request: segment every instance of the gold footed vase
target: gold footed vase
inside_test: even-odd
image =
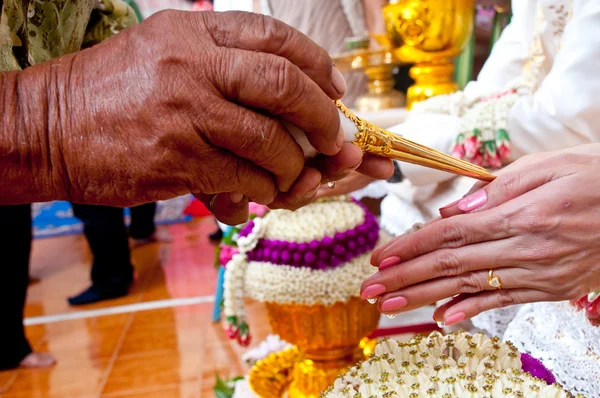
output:
[[[405,100],[407,109],[411,109],[413,104],[437,95],[454,93],[459,87],[453,80],[454,67],[453,58],[460,54],[473,29],[475,7],[474,0],[392,0],[382,10],[386,26],[386,33],[382,35],[373,35],[381,47],[377,49],[366,48],[337,55],[333,57],[335,63],[342,72],[355,71],[364,73],[369,81],[367,94],[357,102],[356,109],[361,112],[374,111],[401,106],[404,101],[400,93],[393,89],[393,68],[399,65],[413,64],[409,74],[416,81],[409,89]]]
[[[453,58],[459,55],[473,29],[475,5],[473,0],[396,0],[383,7],[383,11],[387,34],[385,40],[393,50],[394,57],[401,62],[414,64],[409,73],[416,83],[407,92],[407,109],[411,108],[413,104],[437,95],[454,93],[458,88],[457,84],[453,82],[453,75],[454,69]]]
[[[458,84],[453,80],[454,66],[448,59],[437,62],[418,64],[412,67],[409,72],[410,77],[416,82],[410,87],[407,92],[408,103],[410,108],[415,103],[423,101],[434,96],[440,95],[451,94],[458,90]]]
[[[377,327],[380,315],[376,307],[361,299],[356,297],[345,303],[337,303],[331,306],[316,305],[312,306],[270,303],[266,303],[268,319],[274,333],[278,335],[284,340],[294,344],[294,348],[280,353],[274,354],[256,364],[250,372],[249,381],[251,388],[262,398],[279,398],[286,393],[288,398],[316,398],[346,369],[364,358],[369,349],[369,343],[365,338]]]

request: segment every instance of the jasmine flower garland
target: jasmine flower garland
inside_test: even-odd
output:
[[[369,263],[371,252],[375,246],[389,238],[380,236],[379,226],[375,218],[362,204],[347,197],[335,199],[317,202],[293,212],[284,210],[272,210],[263,218],[257,217],[240,230],[236,243],[240,253],[232,255],[231,260],[227,263],[224,281],[224,313],[226,317],[226,331],[230,338],[237,338],[240,343],[247,344],[250,338],[244,310],[244,296],[262,301],[288,304],[292,303],[310,305],[320,304],[328,306],[338,302],[345,302],[359,295],[361,282],[376,271]]]
[[[522,357],[528,364],[535,363],[528,357],[523,357],[511,343],[501,343],[500,338],[490,338],[481,333],[473,335],[462,331],[444,337],[438,332],[434,332],[427,339],[419,336],[407,342],[399,342],[392,340],[384,340],[378,343],[372,356],[362,363],[349,369],[344,375],[340,376],[328,390],[322,394],[322,398],[436,397],[444,398],[461,397],[467,398],[500,397],[524,397],[565,398],[573,396],[556,384],[548,384],[545,380],[533,377],[523,369]],[[540,365],[545,371],[536,368],[536,373],[545,378],[549,372]]]

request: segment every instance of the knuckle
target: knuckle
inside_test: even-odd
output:
[[[444,246],[454,248],[463,246],[468,243],[467,235],[464,228],[455,223],[447,223],[441,230],[441,240]]]
[[[500,191],[501,195],[506,198],[514,195],[520,184],[520,173],[508,173],[510,174],[505,174],[499,177],[499,180],[497,186]]]
[[[401,272],[398,272],[398,270],[394,270],[394,275],[393,280],[397,289],[403,288],[409,286],[409,281],[405,273]]]
[[[456,286],[456,291],[465,294],[472,294],[480,292],[486,290],[481,278],[479,278],[477,274],[473,273],[465,273],[456,278],[458,286]]]
[[[514,292],[509,289],[503,289],[496,292],[496,300],[497,308],[502,308],[514,305],[518,303],[517,298]]]
[[[253,34],[260,40],[270,43],[278,43],[286,41],[293,30],[291,29],[283,29],[283,25],[273,18],[265,15],[259,15],[254,18],[258,18],[258,21],[253,21],[254,30]]]
[[[278,57],[273,60],[274,64],[271,69],[271,73],[274,75],[272,79],[273,85],[272,87],[274,99],[274,105],[272,111],[273,114],[277,115],[285,113],[297,103],[303,99],[305,94],[305,87],[298,68],[289,61],[283,58]]]
[[[458,257],[455,254],[448,250],[442,252],[436,256],[435,261],[436,274],[440,276],[449,276],[460,275],[462,272],[462,263]]]

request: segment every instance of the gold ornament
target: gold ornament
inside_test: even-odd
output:
[[[284,340],[294,344],[294,348],[279,354],[275,354],[256,364],[250,372],[249,381],[250,387],[262,398],[280,398],[286,391],[288,398],[316,398],[342,373],[349,367],[366,358],[373,350],[375,344],[364,338],[378,326],[380,315],[376,308],[357,296],[344,303],[337,303],[331,306],[266,303],[268,319],[274,333],[278,335]]]
[[[443,153],[408,140],[370,123],[358,117],[338,100],[335,106],[359,129],[354,142],[365,152],[379,156],[440,170],[485,181],[492,181],[496,177],[485,169]]]
[[[401,64],[414,64],[409,73],[416,83],[408,89],[406,101],[408,110],[415,103],[437,95],[454,93],[459,87],[453,80],[454,67],[452,59],[459,55],[473,29],[475,5],[473,0],[396,0],[382,9],[386,26],[386,34],[373,36],[382,48],[376,49],[360,49],[341,54],[333,57],[335,64],[342,72],[361,71],[368,77],[368,94],[358,99],[356,105],[357,110],[361,112],[374,111],[401,106],[403,99],[402,94],[394,90],[393,70]]]

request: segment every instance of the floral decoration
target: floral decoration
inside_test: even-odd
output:
[[[261,301],[284,303],[294,303],[331,305],[337,302],[344,302],[359,295],[361,281],[376,271],[369,263],[370,253],[378,242],[382,239],[376,219],[363,204],[347,197],[313,203],[294,212],[283,210],[270,211],[263,217],[256,217],[238,231],[236,242],[238,251],[227,249],[222,252],[220,258],[227,261],[224,282],[224,312],[226,319],[226,331],[229,337],[247,345],[250,339],[250,333],[244,311],[244,296]]]
[[[462,331],[443,336],[437,331],[426,338],[418,336],[407,342],[399,342],[388,339],[379,342],[375,348],[374,353],[369,359],[351,368],[343,375],[339,377],[329,389],[322,394],[322,398],[438,397],[442,398],[459,397],[471,398],[486,397],[531,397],[564,398],[573,396],[557,384],[547,384],[555,379],[542,365],[529,356],[522,356],[510,342],[502,342],[496,337],[490,338],[481,333],[474,335]],[[538,378],[524,370],[524,366],[544,378]]]

